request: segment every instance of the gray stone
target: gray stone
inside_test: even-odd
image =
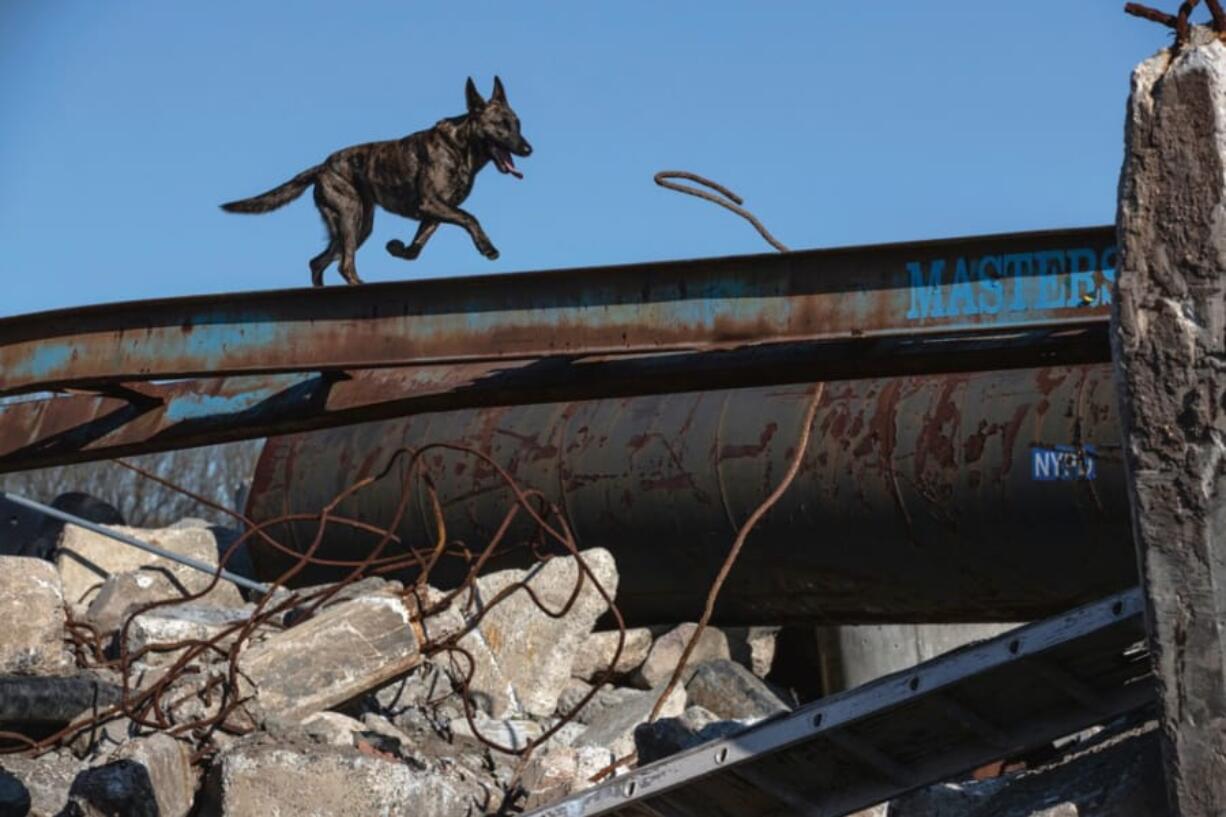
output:
[[[243,744],[223,752],[214,763],[209,776],[205,814],[229,817],[268,817],[272,815],[294,815],[298,817],[334,817],[338,815],[379,815],[383,817],[476,817],[491,808],[492,795],[474,779],[474,774],[456,766],[445,769],[417,767],[339,747],[320,746],[311,748]]]
[[[587,724],[603,710],[620,705],[626,701],[637,697],[641,691],[622,687],[613,687],[606,684],[601,687],[582,709],[576,712],[572,718],[575,723]],[[574,710],[593,687],[580,679],[571,678],[559,698],[557,716],[564,716]]]
[[[393,717],[410,708],[446,708],[459,709],[459,702],[449,675],[441,666],[424,658],[421,663],[406,675],[378,689],[374,694],[375,701],[381,710]]]
[[[655,689],[630,691],[630,695],[618,705],[605,708],[592,718],[586,729],[575,741],[575,746],[598,746],[610,750],[618,758],[628,755],[635,750],[634,732],[636,727],[647,720],[652,709],[664,690],[664,684]],[[686,696],[684,688],[678,685],[669,695],[659,714],[660,718],[676,717],[685,710]]]
[[[1171,794],[1183,817],[1226,814],[1226,776],[1221,773],[1226,752],[1226,592],[1226,413],[1222,409],[1222,373],[1226,356],[1226,138],[1226,47],[1212,30],[1197,27],[1190,43],[1173,56],[1168,50],[1140,64],[1133,73],[1116,224],[1120,250],[1112,329],[1113,354],[1120,397],[1134,533],[1148,603],[1150,634],[1164,710],[1164,743]]]
[[[408,611],[399,599],[388,596],[365,596],[323,610],[317,616],[249,648],[240,655],[239,664],[243,673],[256,687],[259,707],[265,713],[300,719],[311,713],[331,708],[379,686],[412,668],[420,659],[417,640],[410,623]]]
[[[226,608],[196,603],[187,603],[157,608],[133,617],[128,629],[128,643],[129,655],[135,655],[144,648],[188,640],[210,640],[225,630],[248,619],[255,609],[254,605]],[[149,651],[141,659],[151,665],[170,663],[177,659],[187,648],[175,651]],[[217,643],[224,650],[234,642],[231,637]],[[210,652],[203,655],[210,659],[215,653]]]
[[[326,711],[312,714],[301,722],[301,729],[315,741],[329,745],[349,747],[354,746],[354,736],[367,728],[363,722],[337,712]]]
[[[652,688],[669,680],[676,668],[688,642],[697,628],[696,623],[684,623],[658,637],[653,644],[647,658],[634,675],[635,685],[645,689]],[[687,669],[680,682],[686,683],[695,666],[706,661],[722,658],[727,659],[731,657],[727,637],[719,630],[708,626],[703,632],[693,652],[687,660]]]
[[[77,775],[85,768],[85,764],[66,750],[43,755],[36,759],[12,755],[0,756],[0,767],[20,782],[30,800],[29,817],[56,817],[68,803],[69,791]]]
[[[39,559],[14,556],[0,556],[0,622],[4,623],[4,636],[0,640],[0,674],[25,675],[66,675],[75,672],[75,664],[66,644],[64,599],[58,574],[51,564]]]
[[[62,580],[65,599],[79,615],[83,616],[107,579],[117,574],[140,571],[169,580],[172,590],[163,596],[177,595],[181,597],[205,590],[213,580],[211,575],[73,525],[66,525],[63,531],[56,557],[56,564]],[[210,565],[217,565],[217,550],[214,535],[205,528],[181,528],[146,529],[111,526],[115,530],[182,556],[187,556]],[[237,606],[243,603],[237,588],[228,582],[220,581],[202,600],[217,606]],[[117,605],[124,600],[122,595],[111,603]]]
[[[78,775],[71,787],[70,798],[78,813],[90,817],[106,817],[117,814],[134,817],[183,817],[192,809],[198,777],[191,763],[191,752],[187,745],[163,733],[131,740],[116,749],[103,764],[89,769]]]
[[[777,636],[781,627],[743,627],[721,628],[728,640],[731,658],[752,671],[756,677],[765,678],[770,672],[774,659]]]
[[[477,628],[463,636],[458,645],[473,655],[477,666],[469,689],[482,698],[494,718],[523,714],[544,717],[554,713],[560,692],[566,684],[577,651],[608,606],[591,580],[585,577],[583,587],[567,614],[555,619],[541,610],[523,588],[518,590],[492,608],[481,619]],[[468,609],[482,610],[503,589],[524,581],[549,610],[561,610],[573,594],[580,572],[574,557],[556,557],[527,571],[509,570],[489,574],[477,580]],[[615,596],[618,578],[613,556],[604,549],[591,549],[580,554],[608,596]]]
[[[654,722],[641,724],[635,729],[634,736],[638,765],[641,766],[710,741],[729,737],[746,729],[750,723],[733,720],[721,720],[708,710],[700,706],[688,706],[680,717],[661,718]]]
[[[700,663],[686,686],[688,703],[703,707],[722,719],[730,720],[763,719],[782,712],[789,711],[789,707],[762,681],[749,670],[734,661],[722,659]]]
[[[590,681],[612,668],[611,678],[623,676],[635,670],[645,661],[653,642],[652,633],[647,627],[626,630],[622,650],[614,664],[613,659],[616,654],[620,632],[616,631],[591,633],[581,644],[575,656],[571,671],[573,677]]]
[[[14,775],[0,768],[0,817],[26,817],[31,807],[31,799],[29,791],[23,783]]]
[[[543,731],[542,727],[534,721],[522,719],[493,719],[484,717],[474,718],[472,727],[464,717],[454,719],[450,722],[449,727],[456,743],[467,748],[483,748],[484,744],[475,736],[479,734],[483,738],[504,747],[517,750],[525,748],[530,742],[540,737]]]

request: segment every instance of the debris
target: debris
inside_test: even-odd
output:
[[[770,673],[774,660],[778,635],[781,627],[756,627],[743,627],[721,628],[729,642],[731,658],[752,671],[755,676],[763,679]]]
[[[623,676],[636,670],[646,659],[653,642],[652,634],[649,628],[626,629],[622,651],[615,664],[613,661],[620,633],[616,631],[594,632],[582,642],[576,655],[571,670],[572,677],[590,681],[611,669],[613,676]]]
[[[712,740],[726,738],[743,730],[751,724],[734,720],[722,720],[709,718],[710,714],[699,707],[688,707],[680,717],[665,717],[649,723],[640,724],[633,733],[638,765],[644,765]]]
[[[329,745],[352,747],[354,743],[354,735],[365,730],[365,726],[362,722],[337,712],[325,711],[315,713],[302,720],[301,725],[303,732],[319,742]]]
[[[566,610],[565,615],[552,616],[543,611],[524,588],[518,589],[487,612],[475,629],[460,639],[459,646],[471,654],[476,663],[468,689],[488,702],[488,713],[496,718],[519,714],[547,717],[555,711],[559,695],[569,679],[574,658],[597,620],[609,607],[590,577],[584,577],[582,590],[574,594],[580,571],[574,557],[556,557],[527,571],[505,570],[478,578],[472,591],[469,609],[481,612],[499,592],[522,583],[530,588],[541,604],[555,613]],[[616,593],[618,577],[612,554],[603,549],[591,549],[580,554],[609,598]],[[565,609],[573,594],[574,604]]]
[[[107,817],[119,814],[132,817],[184,817],[193,807],[198,776],[191,763],[191,753],[183,743],[165,734],[155,734],[131,740],[114,750],[105,763],[85,770],[77,776],[70,789],[70,799],[76,809],[75,813],[87,817]]]
[[[192,640],[202,641],[217,638],[226,629],[247,620],[254,611],[254,605],[225,608],[199,603],[187,603],[154,608],[133,617],[127,631],[129,655],[148,649],[141,658],[144,663],[150,665],[166,664],[174,661],[186,650],[186,646],[173,650],[151,648]],[[233,638],[219,640],[216,646],[227,650]],[[211,653],[204,656],[209,659],[216,657]]]
[[[206,589],[213,581],[213,577],[187,566],[146,552],[72,524],[64,527],[55,561],[63,583],[65,597],[75,612],[84,613],[106,580],[113,575],[138,570],[154,572],[172,580],[181,596],[198,593]],[[217,542],[209,529],[194,527],[180,528],[142,529],[113,526],[114,530],[183,556],[212,565],[217,565]],[[227,582],[219,581],[204,598],[215,601],[219,606],[236,606],[243,603],[236,588]]]
[[[74,663],[65,643],[65,625],[64,598],[59,577],[52,565],[40,559],[12,556],[0,556],[0,619],[4,628],[4,636],[0,640],[0,673],[19,675],[67,675],[74,671]]]
[[[697,629],[697,623],[684,623],[665,633],[655,640],[645,661],[634,675],[635,685],[648,690],[670,679],[679,662],[687,644]],[[687,674],[682,677],[682,683],[688,681],[695,665],[710,660],[731,658],[727,637],[719,629],[705,628],[688,661]]]
[[[691,704],[703,707],[718,717],[727,720],[756,720],[789,711],[789,707],[762,681],[747,669],[739,664],[727,659],[718,659],[697,665],[686,687],[687,701]]]
[[[266,817],[279,814],[301,817],[333,817],[340,814],[383,815],[390,817],[475,817],[489,810],[492,795],[457,768],[448,773],[422,764],[411,766],[340,747],[316,746],[309,749],[261,744],[238,744],[224,752],[214,761],[207,784],[205,813],[230,817]]]
[[[575,741],[576,746],[597,746],[608,749],[618,758],[628,755],[635,750],[634,728],[648,719],[653,707],[664,690],[664,684],[655,689],[648,690],[630,691],[622,702],[614,706],[606,707],[590,720],[588,727]],[[686,696],[683,687],[678,687],[671,692],[661,708],[661,717],[677,717],[685,710]]]
[[[408,611],[400,599],[390,596],[364,596],[324,610],[315,617],[247,649],[240,657],[239,666],[256,687],[259,706],[263,712],[286,718],[298,718],[333,707],[380,685],[412,668],[420,659],[419,646],[410,624]]]
[[[65,750],[43,755],[36,759],[14,756],[0,756],[0,767],[20,783],[30,801],[29,817],[57,817],[68,803],[70,787],[77,776],[87,765]],[[9,783],[6,790],[14,792],[14,799],[18,801],[22,798],[21,790]]]

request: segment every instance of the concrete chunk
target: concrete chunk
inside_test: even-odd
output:
[[[185,744],[165,734],[155,734],[129,741],[116,749],[107,759],[106,763],[89,769],[78,775],[70,790],[70,798],[78,813],[87,817],[107,817],[116,813],[135,817],[183,817],[192,809],[198,777],[191,763],[191,753]]]
[[[410,623],[408,611],[399,599],[388,596],[366,596],[331,607],[311,619],[246,650],[240,657],[240,669],[256,685],[259,707],[266,713],[289,719],[296,719],[330,708],[377,687],[412,668],[420,659],[419,646]]]
[[[54,567],[43,560],[25,557],[3,556],[0,560],[0,620],[3,624],[4,634],[0,641],[0,674],[25,675],[67,675],[75,671],[74,661],[65,644],[65,611],[60,579]]]
[[[115,575],[140,570],[160,576],[181,596],[203,590],[213,580],[210,575],[74,525],[66,525],[61,536],[56,562],[63,583],[64,595],[68,603],[83,614],[108,578]],[[187,556],[211,565],[217,565],[217,545],[213,533],[207,528],[176,528],[146,529],[110,526],[117,531],[183,556]],[[242,604],[241,596],[233,585],[221,580],[206,598],[218,606],[236,606]]]
[[[643,688],[651,688],[668,681],[679,663],[683,650],[697,628],[697,623],[684,623],[662,635],[655,640],[645,661],[635,674],[634,679],[636,686]],[[708,626],[703,632],[693,652],[687,661],[687,672],[681,679],[682,683],[687,682],[695,666],[703,662],[718,659],[727,659],[731,657],[727,637],[719,630]]]
[[[633,691],[619,705],[607,707],[593,717],[584,733],[576,739],[575,746],[598,746],[612,751],[616,757],[621,758],[635,751],[635,728],[646,721],[655,703],[663,692],[664,685],[656,689]],[[660,719],[680,716],[685,711],[686,697],[684,688],[678,685],[669,695],[659,715]]]
[[[229,817],[268,817],[272,815],[294,815],[298,817],[334,817],[338,815],[378,815],[382,817],[474,817],[487,811],[489,795],[469,775],[456,767],[445,772],[428,767],[417,768],[339,747],[318,746],[308,750],[290,746],[238,745],[220,754],[210,773],[205,814]]]
[[[129,655],[153,645],[163,645],[188,640],[207,640],[215,637],[226,629],[247,619],[254,611],[254,605],[226,608],[196,603],[190,603],[156,608],[135,617],[129,625],[128,634]],[[167,652],[148,652],[141,658],[144,663],[150,665],[171,663],[181,654],[182,650]],[[232,642],[228,637],[218,645],[225,649]],[[212,658],[211,653],[204,658]]]
[[[686,687],[688,703],[704,708],[723,720],[757,720],[788,711],[789,707],[762,681],[746,668],[732,660],[721,659],[699,664]]]
[[[460,646],[472,653],[477,664],[470,688],[494,718],[523,714],[545,717],[554,713],[559,695],[569,679],[576,653],[608,606],[590,579],[585,578],[583,588],[567,614],[555,619],[539,609],[525,590],[518,590],[491,609],[477,628],[460,639]],[[574,557],[557,557],[528,571],[506,570],[480,577],[473,591],[472,605],[479,610],[505,588],[524,580],[545,606],[554,611],[562,609],[573,593],[580,572]],[[612,554],[602,549],[591,549],[580,554],[610,598],[616,594],[618,576]]]
[[[571,676],[589,681],[609,669],[612,663],[618,643],[619,631],[607,631],[592,634],[582,642],[576,655],[571,670]],[[618,676],[627,674],[638,668],[646,659],[653,642],[651,631],[646,627],[626,630],[622,651],[616,663],[612,665],[613,675]]]
[[[85,764],[66,751],[45,754],[37,759],[12,755],[0,756],[0,768],[21,783],[19,787],[8,783],[6,787],[14,801],[19,802],[23,799],[21,788],[25,789],[24,796],[29,798],[29,817],[54,817],[60,814],[68,802],[70,788],[77,775],[85,768]]]

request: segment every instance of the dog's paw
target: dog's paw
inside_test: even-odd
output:
[[[386,249],[388,253],[395,257],[404,257],[406,246],[400,239],[392,239],[387,242]]]
[[[492,246],[482,251],[482,252],[485,257],[490,260],[497,260],[500,256],[499,251]]]

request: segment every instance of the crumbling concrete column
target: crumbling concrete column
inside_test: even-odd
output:
[[[1120,249],[1113,340],[1125,432],[1134,532],[1148,603],[1151,646],[1156,657],[1163,707],[1163,748],[1172,803],[1182,817],[1208,817],[1226,812],[1226,493],[1226,46],[1207,30],[1195,30],[1193,40],[1173,58],[1166,51],[1140,64],[1133,74],[1117,222]]]

